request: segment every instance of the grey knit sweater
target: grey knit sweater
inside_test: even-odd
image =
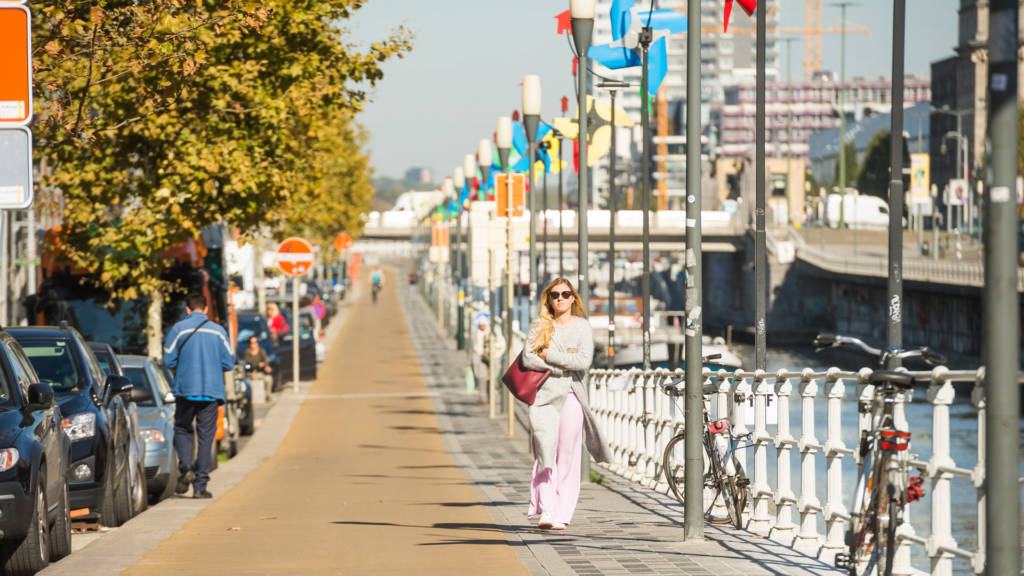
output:
[[[610,462],[610,452],[601,436],[594,418],[588,406],[585,379],[593,358],[594,346],[592,329],[588,320],[574,316],[572,321],[563,326],[556,324],[545,362],[532,350],[541,330],[541,321],[535,320],[530,326],[523,355],[524,367],[535,370],[551,370],[551,375],[539,389],[534,403],[529,410],[530,420],[534,433],[535,452],[542,469],[553,467],[556,459],[561,410],[569,392],[573,392],[583,407],[585,444],[592,457],[599,462]]]

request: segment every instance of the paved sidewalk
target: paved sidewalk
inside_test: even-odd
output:
[[[675,500],[617,476],[601,467],[593,468],[604,476],[605,483],[584,485],[573,523],[566,532],[541,532],[526,516],[532,460],[527,452],[528,436],[520,426],[514,438],[507,438],[504,416],[491,421],[478,395],[465,393],[464,355],[439,334],[434,315],[412,289],[403,287],[402,299],[409,327],[430,388],[438,394],[433,398],[437,421],[444,445],[469,482],[473,485],[498,528],[492,541],[495,546],[510,545],[532,574],[614,575],[619,574],[732,575],[838,575],[842,573],[824,563],[765,538],[725,527],[705,525],[705,542],[682,542],[682,508]],[[473,542],[455,538],[448,542],[454,546]]]

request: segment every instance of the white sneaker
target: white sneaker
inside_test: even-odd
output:
[[[566,525],[562,523],[558,522],[552,522],[550,529],[553,530],[558,531],[562,531],[566,530]]]
[[[545,513],[541,515],[538,524],[538,529],[553,529],[554,524],[548,515]],[[564,524],[561,528],[564,529]]]

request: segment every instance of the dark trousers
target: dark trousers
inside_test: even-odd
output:
[[[216,435],[216,423],[218,412],[216,401],[194,401],[179,397],[176,401],[174,421],[174,445],[179,461],[180,471],[191,469],[195,472],[194,491],[199,492],[205,489],[210,475],[213,442]],[[198,448],[194,463],[193,452],[194,448],[193,433],[198,437]]]

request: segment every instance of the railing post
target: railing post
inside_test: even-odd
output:
[[[656,417],[654,391],[657,387],[658,373],[652,371],[645,380],[644,393],[644,439],[641,465],[639,469],[641,476],[640,480],[647,485],[649,479],[654,477],[656,459],[654,455],[656,443],[656,430],[659,423]]]
[[[747,434],[749,431],[747,427],[745,405],[752,394],[752,387],[750,381],[743,377],[736,383],[733,396],[733,435],[740,436]],[[735,454],[741,466],[744,470],[749,470],[747,459],[748,446],[744,445],[741,447],[736,447]]]
[[[817,531],[817,514],[822,508],[816,492],[815,454],[818,443],[815,433],[814,401],[819,387],[810,370],[805,370],[802,375],[800,386],[801,402],[801,434],[797,445],[801,455],[801,493],[797,505],[801,518],[799,531],[794,542],[794,549],[815,553],[819,547],[819,535]]]
[[[927,545],[927,551],[931,561],[931,576],[952,576],[952,555],[941,550],[941,547],[952,548],[957,546],[952,534],[950,473],[938,471],[940,467],[954,467],[955,463],[950,455],[949,407],[952,403],[955,395],[953,387],[946,377],[948,370],[944,367],[938,367],[933,370],[931,384],[928,390],[928,399],[933,407],[932,446],[932,457],[928,463],[927,473],[931,480],[931,533]]]
[[[796,527],[793,523],[793,510],[796,500],[791,481],[791,451],[795,441],[790,430],[790,397],[793,391],[793,386],[789,379],[784,376],[784,371],[780,370],[776,376],[775,389],[778,400],[778,430],[775,440],[777,455],[777,487],[774,501],[776,505],[776,521],[771,533],[771,538],[790,546],[794,540]],[[806,368],[804,374],[810,374],[811,370]]]
[[[978,370],[975,387],[972,391],[971,400],[972,404],[978,411],[978,448],[977,464],[972,475],[972,480],[977,492],[977,535],[978,549],[972,562],[972,568],[976,574],[983,574],[986,566],[986,547],[987,543],[986,518],[986,493],[985,480],[986,460],[985,456],[987,439],[986,434],[987,404],[985,372],[985,368],[983,367]]]
[[[754,452],[753,485],[753,508],[751,517],[747,527],[751,532],[765,534],[769,533],[771,525],[771,518],[768,512],[770,500],[772,496],[770,487],[767,480],[767,447],[772,438],[768,435],[767,426],[767,398],[771,392],[771,386],[767,381],[765,370],[757,369],[754,375],[754,429],[753,440],[755,445]]]
[[[912,524],[909,506],[904,504],[902,512],[902,521],[897,528],[897,547],[893,562],[893,574],[900,576],[908,575],[914,572],[910,562],[911,558],[911,541],[907,537],[914,537],[916,533]],[[893,408],[893,418],[895,427],[900,430],[911,430],[907,419],[906,408],[912,397],[912,390],[896,393]],[[900,460],[906,462],[910,457],[909,447],[907,451],[899,452],[896,457]],[[914,446],[911,439],[910,447]]]
[[[842,400],[845,393],[845,385],[840,377],[837,369],[833,368],[828,371],[828,381],[826,390],[827,402],[827,437],[823,452],[825,456],[827,469],[827,489],[824,515],[826,522],[826,540],[820,558],[830,562],[834,554],[845,548],[845,521],[840,517],[848,512],[843,501],[842,474],[842,452],[845,448],[842,441],[842,427],[841,416]]]

